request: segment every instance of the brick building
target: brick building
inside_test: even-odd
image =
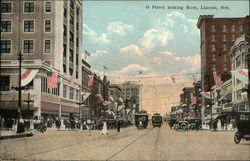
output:
[[[49,115],[51,114],[68,117],[70,113],[72,114],[79,115],[79,96],[82,79],[81,67],[82,31],[82,1],[78,0],[70,1],[59,1],[41,0],[37,1],[11,0],[1,0],[2,25],[1,42],[1,81],[1,85],[7,87],[1,90],[1,110],[9,110],[9,113],[14,113],[18,110],[17,99],[17,91],[11,91],[11,86],[18,86],[18,70],[19,64],[17,59],[20,52],[23,56],[22,67],[28,69],[34,69],[39,71],[28,85],[38,95],[30,106],[36,116]],[[47,72],[57,72],[57,88],[47,88]],[[22,100],[27,99],[27,95],[23,90]],[[26,110],[25,102],[22,102],[22,110]],[[75,81],[71,82],[73,73],[75,76]]]
[[[249,35],[249,24],[250,20],[249,16],[238,18],[214,18],[213,15],[201,15],[198,20],[197,26],[200,30],[200,39],[201,45],[200,43],[201,57],[201,71],[202,91],[210,91],[212,86],[214,85],[213,72],[215,71],[219,74],[221,74],[222,81],[225,81],[231,77],[230,71],[231,69],[231,65],[230,58],[227,54],[237,37],[241,36],[243,34]],[[211,100],[208,100],[202,97],[202,103],[203,111],[205,111],[205,106],[210,105],[211,107]],[[203,119],[206,114],[203,113]]]

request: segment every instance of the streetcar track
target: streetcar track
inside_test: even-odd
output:
[[[136,142],[140,139],[141,139],[152,131],[153,131],[154,128],[151,128],[150,130],[143,134],[143,136],[139,136],[139,137],[135,139],[124,147],[118,151],[108,158],[105,160],[107,161],[114,157],[123,151]]]
[[[159,134],[161,127],[159,127],[156,138],[152,152],[150,156],[150,159],[153,158],[151,159],[155,161],[157,153],[157,146],[159,138]]]
[[[63,147],[59,147],[43,151],[36,153],[35,153],[28,155],[23,156],[15,158],[15,160],[19,160],[24,158],[33,156],[46,153],[54,151],[61,150],[69,148],[80,145],[93,141],[96,141],[101,139],[104,138],[100,135],[99,137],[92,139],[82,142],[75,144],[70,145]],[[120,134],[111,134],[113,135],[108,135],[111,136],[115,136]],[[124,133],[122,134],[126,134],[130,132],[131,131],[128,131]]]

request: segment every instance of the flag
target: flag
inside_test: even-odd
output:
[[[210,91],[206,92],[201,92],[201,93],[204,97],[208,99],[212,99],[212,96]]]
[[[47,72],[47,80],[48,88],[57,88],[57,73],[55,72]]]
[[[74,73],[73,73],[70,80],[70,84],[73,84],[75,82],[76,78],[76,74]]]
[[[110,96],[109,99],[111,102],[114,102],[114,100],[112,96]]]
[[[176,78],[174,76],[170,76],[172,83],[176,83]]]
[[[110,104],[111,102],[107,100],[103,102],[104,107],[105,106]]]
[[[79,93],[83,96],[83,100],[81,101],[84,101],[88,98],[91,93],[87,92],[83,92]]]
[[[96,96],[101,100],[99,101],[104,101],[104,100],[101,94],[96,94]]]
[[[93,81],[94,77],[93,75],[88,75],[88,86],[92,86],[93,85]]]
[[[194,105],[195,104],[197,104],[197,100],[196,96],[193,96],[191,99],[191,103]]]
[[[119,101],[123,103],[123,102],[122,98],[119,98]]]
[[[139,71],[139,75],[143,74],[142,73],[142,71]]]
[[[22,67],[21,72],[21,86],[25,86],[31,82],[34,78],[38,72],[38,69],[23,69]]]
[[[85,50],[85,54],[88,56],[90,56],[90,53]]]
[[[105,65],[104,68],[105,70],[109,70],[108,69]]]
[[[243,83],[248,84],[249,80],[248,79],[248,69],[237,69],[239,70],[231,71],[232,75],[233,75],[238,79],[243,82]]]
[[[219,74],[218,76],[215,70],[213,73],[213,75],[216,87],[219,88],[221,88],[221,75]]]

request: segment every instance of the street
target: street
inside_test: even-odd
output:
[[[250,142],[242,140],[240,144],[235,144],[233,140],[234,132],[213,132],[204,130],[200,131],[177,132],[170,129],[165,123],[161,128],[153,128],[150,126],[146,129],[138,131],[135,127],[123,128],[119,134],[116,130],[109,130],[109,135],[100,135],[100,131],[91,131],[91,136],[89,136],[88,131],[55,131],[51,130],[47,131],[43,134],[37,133],[32,137],[20,138],[0,141],[0,159],[31,159],[54,160],[250,160]]]

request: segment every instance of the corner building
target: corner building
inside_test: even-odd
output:
[[[236,38],[244,34],[249,35],[249,26],[250,18],[249,16],[237,18],[216,18],[212,15],[201,15],[198,20],[197,26],[200,30],[200,39],[201,67],[201,71],[202,91],[211,91],[211,87],[214,85],[213,72],[216,70],[217,74],[221,74],[222,81],[225,81],[231,78],[231,73],[230,75],[231,67],[231,63],[230,58],[227,54],[234,43]],[[202,96],[202,119],[203,121],[205,116],[211,112],[211,106],[212,104],[211,100],[206,99]]]
[[[80,93],[82,78],[81,66],[82,40],[82,2],[79,0],[55,0],[38,0],[34,1],[26,0],[1,0],[2,23],[1,44],[1,86],[5,86],[1,90],[1,107],[0,105],[1,114],[6,113],[16,113],[17,109],[17,91],[11,90],[13,86],[18,86],[18,70],[19,64],[17,59],[20,52],[23,56],[22,67],[28,69],[37,69],[38,72],[32,81],[28,85],[31,90],[34,90],[37,96],[30,105],[33,115],[40,116],[52,115],[68,117],[71,114],[79,115],[79,105],[76,104],[80,101]],[[57,88],[51,89],[47,88],[47,72],[57,72]],[[27,106],[23,100],[27,99],[27,92],[22,91],[22,106],[21,110],[27,110]],[[76,78],[74,83],[69,83],[74,73]]]

